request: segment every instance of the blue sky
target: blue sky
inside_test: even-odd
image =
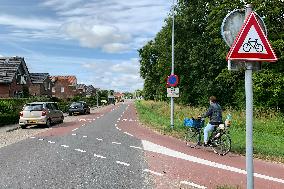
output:
[[[96,87],[103,89],[112,89],[116,91],[132,91],[143,88],[143,81],[140,77],[139,70],[139,57],[137,51],[140,48],[148,41],[154,38],[156,34],[164,24],[164,20],[169,13],[172,4],[171,0],[86,0],[1,0],[0,13],[0,38],[1,42],[0,51],[0,56],[19,56],[24,57],[28,66],[30,72],[47,72],[53,75],[74,75],[78,78],[78,83],[92,84]]]

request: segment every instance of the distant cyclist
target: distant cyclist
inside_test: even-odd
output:
[[[210,117],[209,118],[210,120],[206,127],[204,129],[204,146],[205,146],[209,145],[207,144],[208,140],[208,136],[209,132],[214,130],[214,127],[219,125],[222,121],[222,111],[221,107],[217,102],[217,100],[215,96],[211,96],[209,99],[210,101],[210,105],[207,112],[203,115],[202,114],[202,118]]]

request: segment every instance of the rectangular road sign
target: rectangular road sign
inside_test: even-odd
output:
[[[171,87],[172,88],[167,88],[167,97],[179,97],[179,88],[175,88]]]

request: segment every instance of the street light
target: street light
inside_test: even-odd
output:
[[[172,67],[171,74],[174,75],[174,12],[175,0],[173,0],[172,16]],[[174,97],[171,97],[171,127],[173,130],[174,124]]]

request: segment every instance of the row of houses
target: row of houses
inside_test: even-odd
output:
[[[30,73],[23,57],[0,57],[0,98],[13,98],[22,97],[26,93],[32,96],[38,96],[55,97],[63,99],[72,98],[77,95],[88,96],[94,96],[97,90],[93,85],[77,84],[77,80],[76,76],[50,76],[49,73]]]

